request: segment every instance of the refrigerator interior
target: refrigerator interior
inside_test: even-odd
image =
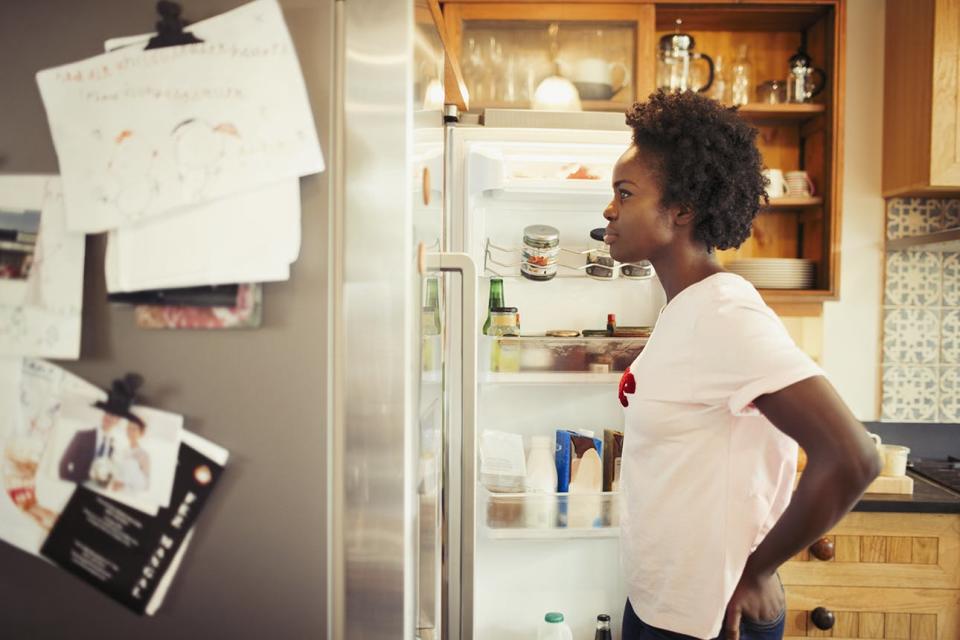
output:
[[[505,305],[519,308],[522,345],[530,346],[523,336],[541,335],[551,329],[604,329],[608,313],[615,313],[619,325],[652,326],[665,299],[657,278],[596,280],[584,272],[590,230],[607,224],[601,215],[612,194],[610,179],[613,164],[630,142],[628,132],[462,128],[454,134],[452,249],[470,253],[481,277],[478,295],[479,323],[485,321],[490,277],[503,277]],[[619,540],[615,516],[590,525],[530,529],[491,523],[500,504],[491,504],[491,496],[475,477],[476,552],[473,558],[474,637],[509,640],[534,637],[546,611],[562,611],[576,638],[592,636],[597,614],[608,613],[618,628],[626,596],[619,566]],[[616,395],[620,372],[553,371],[541,361],[537,370],[497,371],[492,337],[479,336],[477,437],[488,429],[521,434],[528,452],[532,435],[554,436],[555,429],[586,429],[602,440],[604,428],[622,430],[622,412]],[[559,229],[561,251],[558,275],[548,282],[533,281],[519,275],[523,228],[535,224],[546,224]],[[535,508],[529,497],[517,496],[515,509]],[[617,494],[602,496],[604,514],[616,502]],[[566,348],[558,340],[552,346],[556,355]],[[561,512],[567,508],[565,495],[558,497]],[[573,348],[584,348],[584,339],[573,340]]]

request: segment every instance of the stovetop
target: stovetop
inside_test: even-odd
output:
[[[914,473],[944,486],[960,494],[960,458],[948,455],[945,460],[941,459],[920,459],[912,460],[909,466]]]

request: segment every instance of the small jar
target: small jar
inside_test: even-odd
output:
[[[559,252],[559,232],[556,228],[546,225],[532,225],[525,228],[523,234],[523,244],[521,268],[521,274],[531,280],[544,281],[552,279],[556,275]]]
[[[519,336],[520,332],[517,318],[518,312],[517,307],[494,307],[490,312],[491,322],[490,335],[499,336]]]
[[[587,254],[587,262],[586,273],[592,278],[604,280],[610,280],[616,277],[617,271],[615,267],[615,262],[609,253],[609,249],[603,239],[605,231],[602,227],[591,230],[590,235],[592,241],[589,252]]]
[[[654,273],[653,265],[648,261],[644,260],[634,263],[626,263],[620,266],[620,272],[623,277],[630,279],[646,279],[652,277]]]
[[[520,370],[520,342],[516,340],[502,340],[498,338],[519,336],[519,325],[517,321],[517,307],[496,307],[490,310],[491,320],[490,335],[495,337],[491,346],[490,355],[490,370],[496,372],[516,372]]]

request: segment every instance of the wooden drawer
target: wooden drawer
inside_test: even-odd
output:
[[[779,571],[785,585],[821,585],[863,587],[899,587],[908,586],[927,589],[960,589],[960,514],[855,513],[848,514],[828,536],[834,541],[835,553],[833,560],[824,561],[818,560],[805,551],[784,565]]]
[[[785,638],[834,638],[839,640],[868,639],[907,640],[957,640],[960,636],[960,591],[936,589],[897,589],[807,586],[786,586],[787,614]],[[821,605],[833,612],[836,620],[832,629],[825,631],[817,629],[810,621],[810,612]]]

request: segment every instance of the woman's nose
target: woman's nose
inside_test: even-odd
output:
[[[603,217],[609,221],[614,220],[617,216],[613,202],[611,201],[606,207],[603,212]]]

